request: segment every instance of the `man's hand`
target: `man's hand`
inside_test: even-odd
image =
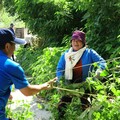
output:
[[[19,90],[26,96],[29,96],[34,95],[41,91],[42,90],[48,90],[53,88],[53,84],[56,80],[56,78],[55,78],[51,80],[42,84],[38,85],[30,85],[30,84],[26,87]]]
[[[56,82],[57,78],[55,78],[43,84],[44,89],[49,90],[47,89],[52,89],[53,88],[53,84]]]

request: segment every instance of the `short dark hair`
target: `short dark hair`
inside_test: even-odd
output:
[[[15,25],[12,23],[9,25],[13,27]]]
[[[5,42],[1,45],[0,43],[0,50],[6,49],[5,48],[6,43],[10,43],[12,46],[12,42]]]

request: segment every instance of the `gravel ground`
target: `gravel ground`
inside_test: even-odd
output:
[[[44,109],[40,109],[36,106],[38,106],[38,103],[40,103],[40,105],[44,105],[46,109],[47,105],[46,107],[45,103],[41,103],[40,100],[39,98],[38,100],[38,98],[34,96],[35,97],[31,96],[27,97],[22,94],[19,90],[15,90],[15,92],[12,92],[13,97],[12,101],[14,102],[11,106],[10,104],[10,108],[13,110],[20,109],[20,105],[21,107],[23,103],[25,103],[30,104],[30,108],[34,115],[34,120],[49,120],[51,116],[51,112],[48,111]],[[19,104],[18,102],[19,100]],[[20,102],[21,101],[23,102]]]

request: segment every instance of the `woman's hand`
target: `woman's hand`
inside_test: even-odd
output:
[[[13,98],[12,94],[10,92],[9,100],[12,100]]]

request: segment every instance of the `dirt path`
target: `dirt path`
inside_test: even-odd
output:
[[[48,111],[44,109],[39,109],[38,106],[38,101],[40,103],[40,101],[37,97],[33,96],[35,97],[31,96],[27,97],[22,94],[19,90],[15,90],[15,92],[12,92],[13,98],[12,102],[13,100],[14,103],[9,107],[13,110],[16,110],[18,107],[20,110],[20,107],[23,102],[20,102],[20,101],[24,101],[24,103],[30,104],[30,108],[34,115],[34,120],[49,120],[50,119],[51,113]],[[45,105],[45,103],[41,103],[41,104]],[[19,100],[19,104],[18,103]],[[45,107],[47,107],[46,105]]]

